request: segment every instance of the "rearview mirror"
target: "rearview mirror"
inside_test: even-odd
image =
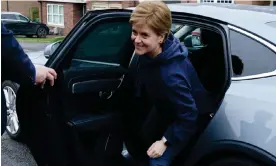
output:
[[[60,41],[53,43],[47,46],[46,47],[44,51],[44,55],[47,59],[50,58],[50,57],[58,47],[60,45],[61,41]]]

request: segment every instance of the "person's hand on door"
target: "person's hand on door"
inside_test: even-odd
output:
[[[53,86],[56,78],[57,78],[57,74],[55,70],[51,68],[46,67],[41,65],[37,65],[35,66],[36,70],[36,73],[35,84],[41,84],[42,89],[43,88],[46,81],[47,80],[51,81],[50,82],[50,85]]]

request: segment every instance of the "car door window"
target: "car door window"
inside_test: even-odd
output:
[[[16,20],[16,16],[13,14],[2,14],[1,16],[2,18],[0,19],[7,19]]]
[[[233,30],[230,30],[231,51],[232,55],[232,65],[234,76],[235,77],[248,76],[266,73],[276,70],[276,56],[275,52],[274,52],[265,46],[253,39]]]
[[[24,17],[20,15],[17,15],[17,20],[24,22],[28,22],[28,20]]]
[[[77,61],[88,62],[95,64],[103,64],[101,65],[108,64],[119,65],[121,64],[132,45],[131,40],[131,26],[128,22],[124,21],[119,22],[117,21],[113,22],[104,22],[99,24],[90,31],[85,34],[77,45],[73,55],[73,60]],[[75,63],[80,64],[85,65],[82,63]]]

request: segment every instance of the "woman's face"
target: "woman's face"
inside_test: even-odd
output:
[[[164,38],[164,36],[157,35],[148,25],[144,24],[137,24],[137,23],[132,25],[132,33],[131,38],[134,44],[135,48],[135,53],[138,55],[143,55],[145,54],[151,56],[155,56],[161,53],[162,51],[161,43],[163,42]]]

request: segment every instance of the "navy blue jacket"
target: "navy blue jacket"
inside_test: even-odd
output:
[[[27,83],[34,83],[36,73],[35,68],[33,64],[29,58],[25,53],[22,48],[14,37],[11,31],[7,30],[1,21],[1,41],[2,39],[1,45],[2,51],[1,49],[2,69],[2,80],[11,80],[20,84]]]
[[[183,142],[187,142],[194,133],[196,129],[196,121],[200,111],[199,108],[204,105],[205,99],[207,93],[201,83],[195,70],[189,60],[187,48],[178,41],[171,33],[163,46],[162,53],[153,58],[146,55],[139,56],[138,75],[140,79],[141,85],[145,86],[147,94],[148,94],[151,101],[159,113],[173,119],[168,125],[164,134],[163,135],[171,144],[175,144]]]
[[[6,29],[2,22],[1,23],[1,61],[1,66],[2,68],[1,73],[2,81],[6,80],[10,80],[18,83],[19,84],[30,84],[35,82],[35,78],[36,72],[34,65],[25,53],[13,35],[10,31]],[[2,106],[1,109],[2,115],[1,130],[1,134],[3,134],[6,124],[6,105],[5,98],[3,92],[3,88],[2,90],[2,97],[1,102]]]

